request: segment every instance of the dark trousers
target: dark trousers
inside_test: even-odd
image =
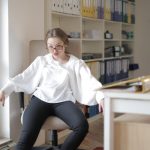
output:
[[[84,115],[80,109],[77,105],[70,101],[53,104],[47,103],[42,101],[33,95],[29,103],[28,107],[27,107],[23,117],[23,125],[20,136],[16,148],[16,150],[31,150],[36,140],[40,130],[44,122],[48,117],[52,115],[56,116],[60,118],[69,125],[70,129],[73,130],[62,145],[60,150],[76,150],[88,132],[88,127],[89,129],[88,123]]]

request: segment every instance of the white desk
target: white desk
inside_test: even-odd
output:
[[[123,90],[115,89],[110,90],[106,89],[108,90],[104,90],[105,95],[104,106],[104,150],[114,150],[114,143],[113,138],[114,138],[113,134],[114,127],[113,129],[114,119],[114,114],[115,112],[122,113],[130,113],[141,114],[145,114],[150,115],[150,93],[140,93],[128,92]]]

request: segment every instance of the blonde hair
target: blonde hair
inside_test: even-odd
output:
[[[58,38],[63,41],[63,42],[67,47],[69,44],[68,36],[62,29],[58,28],[54,28],[47,31],[49,32],[46,33],[45,40],[46,47],[48,50],[47,45],[47,41],[49,38],[53,38],[54,37]]]

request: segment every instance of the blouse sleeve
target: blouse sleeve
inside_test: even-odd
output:
[[[94,105],[100,103],[100,102],[104,97],[104,95],[102,91],[101,90],[102,84],[92,75],[90,70],[89,68],[84,61],[81,60],[78,65],[76,69],[78,70],[76,70],[77,76],[77,82],[80,95],[80,99],[79,101],[83,104],[90,105]]]
[[[29,94],[33,93],[38,85],[40,80],[40,74],[42,66],[42,61],[41,57],[37,57],[27,69],[20,74],[16,75],[14,78],[10,78],[4,87],[1,89],[4,93],[6,97],[10,95],[13,92],[25,92]]]

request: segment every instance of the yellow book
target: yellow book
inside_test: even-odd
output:
[[[93,0],[93,16],[94,18],[98,18],[97,9],[98,5],[97,7],[97,0]]]
[[[127,7],[128,13],[127,11],[128,17],[128,22],[130,25],[131,21],[131,5],[128,1]]]
[[[86,16],[88,17],[92,17],[92,1],[91,0],[87,0],[87,12]]]
[[[104,18],[107,20],[111,20],[111,4],[110,0],[105,0],[105,5],[104,9],[105,7],[104,12]]]
[[[81,4],[81,8],[82,16],[86,16],[86,0],[82,0]]]

